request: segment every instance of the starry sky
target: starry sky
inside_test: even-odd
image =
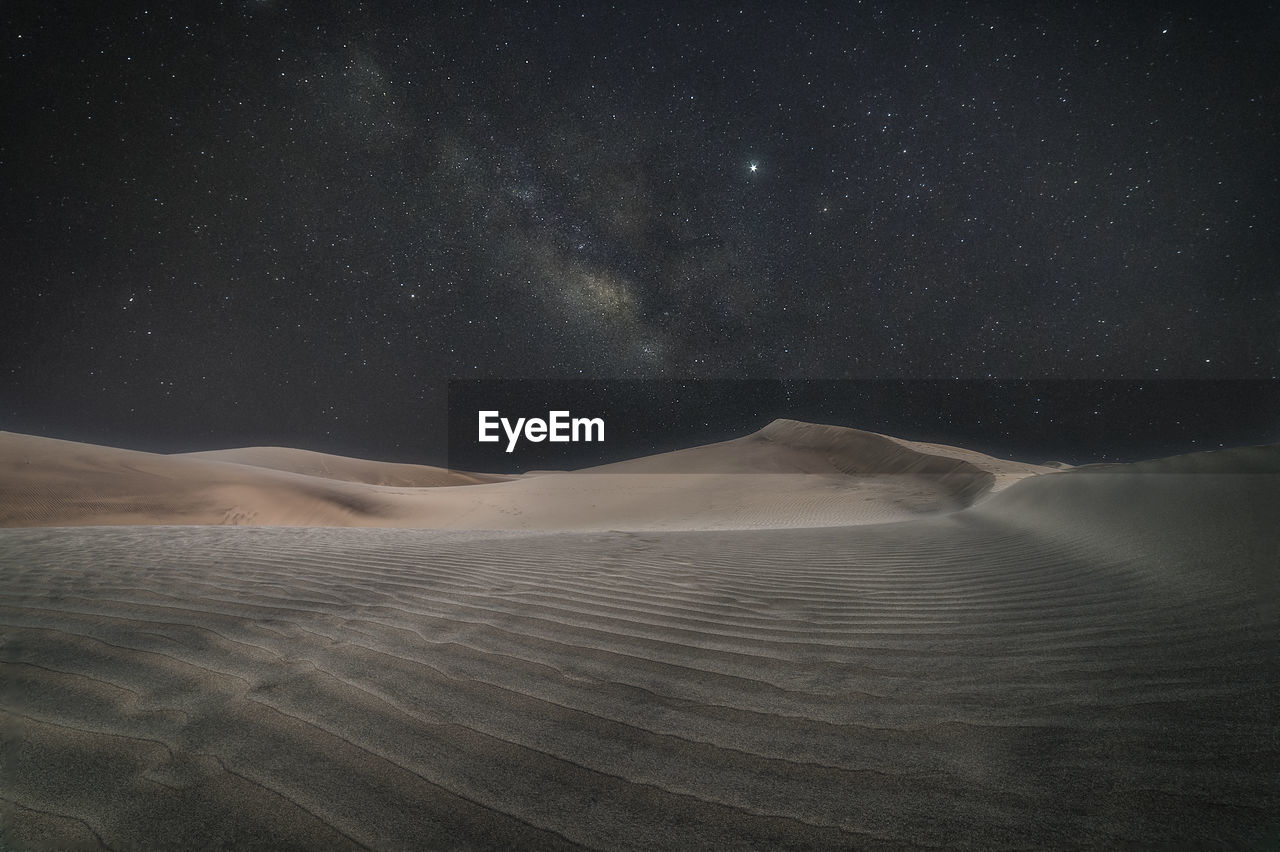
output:
[[[288,2],[281,0],[75,6],[18,0],[0,6],[5,113],[0,139],[4,308],[0,320],[0,428],[143,449],[178,450],[267,443],[426,462],[440,446],[448,379],[1274,379],[1280,371],[1280,112],[1280,5],[1256,3],[543,3]]]

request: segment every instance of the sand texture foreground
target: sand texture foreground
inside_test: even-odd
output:
[[[805,529],[622,533],[116,526],[0,530],[0,656],[3,660],[3,841],[15,849],[525,849],[1274,848],[1280,837],[1280,680],[1280,451],[1270,446],[1020,481],[967,511],[899,523]]]

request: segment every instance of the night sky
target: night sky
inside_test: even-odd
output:
[[[60,4],[16,1],[0,5],[5,126],[0,131],[4,294],[0,317],[0,429],[159,451],[276,443],[385,459],[439,461],[448,378],[785,379],[1273,379],[1280,374],[1280,7],[1275,4],[863,3],[296,3]]]

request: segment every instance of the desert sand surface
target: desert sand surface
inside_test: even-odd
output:
[[[433,466],[375,461],[284,447],[248,447],[243,448],[176,454],[177,458],[227,462],[341,481],[381,485],[419,487],[457,486],[509,480],[509,476],[452,470]]]
[[[1276,848],[1280,814],[1280,446],[1266,446],[1029,476],[998,491],[966,492],[980,467],[931,471],[935,510],[908,519],[807,528],[781,520],[753,529],[553,531],[120,525],[0,529],[0,663],[3,667],[2,842],[12,849],[781,849]],[[656,473],[588,473],[582,480],[668,475],[658,461]],[[694,477],[765,476],[710,469]],[[522,480],[457,490],[525,486]]]
[[[382,496],[391,489],[363,481],[357,477],[384,479],[414,477],[423,487],[433,482],[485,481],[494,478],[433,468],[327,457],[322,454],[267,448],[181,455],[154,454],[0,431],[0,526],[181,524],[317,525],[322,526],[391,525],[397,522],[395,497]],[[287,469],[323,467],[339,470],[340,475],[303,473]],[[427,487],[403,490],[403,494],[420,493]]]
[[[779,420],[744,438],[593,468],[520,477],[471,474],[422,466],[388,464],[280,448],[257,448],[175,455],[162,455],[0,432],[0,526],[195,524],[358,526],[548,530],[687,530],[829,526],[909,520],[970,505],[1020,478],[1052,471],[950,447],[911,444],[860,430]]]

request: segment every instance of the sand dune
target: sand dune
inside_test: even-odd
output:
[[[425,513],[436,527],[483,529],[632,530],[698,530],[838,526],[904,521],[960,509],[1020,478],[1051,472],[1046,468],[998,459],[948,446],[918,445],[855,429],[778,420],[755,433],[738,439],[569,472],[547,472],[504,483],[430,492],[421,498]]]
[[[929,481],[958,505],[966,505],[989,492],[994,493],[1023,478],[1049,472],[1054,468],[997,458],[970,450],[945,445],[916,442],[851,428],[779,419],[758,431],[742,438],[590,468],[582,472],[609,473],[819,474],[829,476],[884,477],[918,477]]]
[[[842,427],[776,421],[758,432],[737,440],[572,472],[511,479],[418,466],[388,464],[280,448],[257,448],[177,455],[158,455],[0,432],[0,526],[154,524],[381,526],[482,529],[668,530],[824,526],[899,521],[959,509],[1016,479],[1049,470],[948,447],[915,444]],[[462,480],[483,483],[450,486]]]
[[[183,526],[0,529],[0,665],[3,669],[4,764],[0,773],[0,840],[16,849],[782,849],[1271,848],[1280,834],[1280,741],[1275,738],[1280,661],[1280,447],[1260,447],[1029,477],[963,510],[888,524],[678,532],[541,532]]]
[[[148,453],[0,432],[0,526],[175,524],[345,525],[372,522],[389,511],[375,494],[377,487],[220,461]]]
[[[1278,476],[1275,447],[1128,469],[1034,478],[966,512],[908,523],[818,530],[534,535],[387,530],[156,528],[3,531],[6,726],[14,739],[5,776],[11,842],[22,848],[425,848],[987,848],[1223,845],[1260,848],[1273,837],[1280,794],[1280,747],[1273,737],[1279,642],[1276,579]],[[1115,548],[1121,533],[1141,542],[1171,538],[1182,543],[1163,552]]]
[[[178,454],[178,458],[227,462],[301,474],[340,481],[393,486],[424,487],[454,486],[506,481],[508,476],[457,471],[433,466],[372,461],[284,447],[249,447],[245,448]]]

